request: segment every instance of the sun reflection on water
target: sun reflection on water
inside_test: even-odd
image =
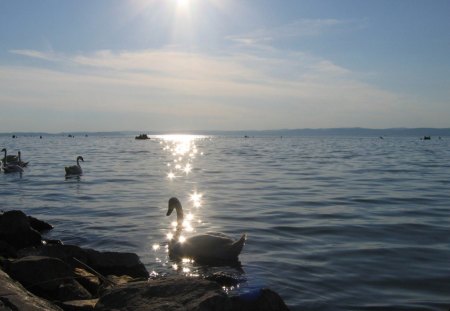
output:
[[[190,277],[196,277],[200,276],[199,269],[191,258],[184,258],[179,261],[172,261],[169,256],[169,248],[172,243],[186,243],[189,236],[195,232],[197,227],[203,223],[200,217],[200,210],[203,204],[203,194],[195,187],[190,192],[184,193],[174,193],[174,195],[180,198],[183,204],[184,218],[182,224],[172,218],[168,222],[165,241],[159,244],[153,244],[152,247],[156,262],[167,268]],[[165,173],[162,177],[170,186],[179,189],[183,189],[185,185],[181,184],[188,180],[191,184],[195,176],[196,172],[201,171],[195,169],[195,162],[197,158],[205,155],[196,144],[209,137],[198,135],[161,135],[159,136],[152,136],[158,143],[167,159],[161,167],[166,168]]]

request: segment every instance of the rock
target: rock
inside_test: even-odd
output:
[[[98,277],[82,268],[75,268],[73,272],[74,272],[75,277],[80,284],[91,293],[91,295],[96,297],[98,294],[101,283],[100,279]]]
[[[269,289],[261,289],[259,290],[255,290],[245,294],[231,298],[232,304],[232,309],[230,310],[237,311],[289,311],[287,306],[279,295],[273,291]]]
[[[79,300],[67,301],[59,303],[58,304],[60,307],[64,309],[64,311],[90,311],[94,310],[94,308],[98,300],[99,299],[90,299],[88,300]]]
[[[39,256],[45,256],[58,258],[70,265],[74,267],[78,267],[81,265],[72,258],[75,258],[92,268],[104,276],[109,275],[118,275],[116,276],[127,275],[136,278],[143,277],[148,278],[149,274],[137,255],[133,253],[107,252],[101,252],[91,249],[84,249],[77,246],[69,245],[42,245],[42,246],[20,250],[17,255],[20,257],[32,255]]]
[[[41,297],[52,300],[60,300],[91,299],[90,293],[85,289],[75,280],[71,268],[61,260],[56,258],[37,256],[28,256],[11,262],[7,270],[8,274],[14,279],[18,281],[31,292]]]
[[[199,311],[203,310],[212,311],[288,311],[287,307],[279,296],[271,290],[265,289],[254,291],[241,296],[231,297],[225,294],[220,285],[214,282],[199,278],[191,278],[180,276],[172,276],[163,279],[132,283],[114,288],[107,291],[101,296],[94,310],[97,311],[116,310],[131,311],[142,311],[146,310],[159,311]]]
[[[168,311],[181,310],[185,311],[194,310],[200,310],[203,306],[203,310],[214,310],[216,309],[204,308],[211,305],[231,305],[229,300],[218,284],[206,280],[195,278],[188,278],[176,276],[164,279],[132,283],[114,288],[106,292],[99,300],[94,310],[99,311],[113,310],[132,311],[137,311],[152,310],[157,311],[161,310]]]
[[[246,281],[245,279],[237,277],[237,276],[227,273],[223,272],[216,272],[212,274],[205,277],[205,279],[216,282],[222,286],[229,287],[237,286],[239,284]]]
[[[15,248],[8,244],[7,242],[0,240],[0,256],[7,258],[16,258],[17,256],[17,254]]]
[[[0,240],[4,241],[18,250],[25,247],[36,246],[41,244],[41,236],[39,232],[33,229],[30,225],[29,219],[23,212],[19,211],[9,211],[4,213],[0,217]]]
[[[47,231],[52,230],[53,228],[53,226],[43,221],[38,219],[31,216],[28,216],[29,223],[32,228],[37,231],[41,233]]]
[[[35,296],[29,292],[25,290],[21,284],[13,280],[4,272],[0,269],[0,310],[40,311],[62,311],[62,309],[54,305],[48,301]]]
[[[129,276],[133,278],[148,278],[149,274],[145,267],[142,263],[137,255],[133,253],[109,252],[99,252],[91,249],[87,249],[88,260],[87,264],[96,270],[103,275],[114,275],[118,276],[125,275]]]

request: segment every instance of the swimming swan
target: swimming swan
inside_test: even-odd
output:
[[[80,160],[84,162],[84,160],[82,156],[78,156],[76,162],[77,160],[77,165],[69,166],[70,167],[65,167],[66,176],[69,175],[82,175],[83,173],[82,169],[79,163],[79,159]]]
[[[4,156],[2,160],[3,163],[7,163],[8,162],[12,163],[13,162],[17,162],[18,160],[17,156],[13,155],[7,155],[7,150],[8,149],[4,148],[0,151],[3,152],[4,152]]]
[[[5,153],[3,165],[3,169],[4,173],[13,173],[17,172],[22,173],[23,171],[22,167],[21,167],[15,163],[8,163],[7,151],[4,147],[1,151]]]
[[[238,257],[245,243],[246,238],[246,234],[243,234],[240,239],[236,241],[221,233],[209,232],[187,238],[182,242],[178,241],[178,238],[181,233],[182,226],[184,217],[182,207],[180,201],[174,197],[169,200],[167,215],[169,217],[175,208],[177,215],[177,231],[175,235],[175,239],[169,242],[169,257],[174,258],[188,257],[198,261],[209,262],[227,262],[238,261]]]
[[[21,151],[18,151],[18,160],[17,165],[18,165],[23,168],[24,167],[26,167],[27,166],[29,162],[23,162],[21,159]]]

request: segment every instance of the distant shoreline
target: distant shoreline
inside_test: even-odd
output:
[[[57,133],[35,132],[10,132],[0,133],[0,137],[9,136],[23,137],[44,136],[98,136],[132,136],[141,133],[145,133],[149,135],[174,134],[175,133],[221,136],[238,136],[261,137],[279,136],[290,137],[300,136],[309,137],[341,136],[356,137],[421,137],[425,136],[438,137],[446,137],[450,136],[450,128],[393,128],[381,129],[359,128],[332,128],[314,129],[306,128],[304,129],[289,129],[267,130],[240,130],[230,131],[208,130],[172,131],[116,131],[94,132],[65,132]]]

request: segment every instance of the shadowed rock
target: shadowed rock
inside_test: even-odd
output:
[[[17,250],[25,247],[36,246],[41,244],[41,234],[30,226],[29,218],[21,211],[9,211],[0,215],[0,239],[12,246]]]
[[[94,269],[103,275],[127,275],[136,278],[143,277],[148,278],[149,274],[137,255],[133,253],[107,252],[101,252],[91,249],[86,249],[71,245],[42,245],[42,246],[31,248],[21,250],[18,254],[19,257],[32,255],[37,256],[44,256],[58,258],[70,265],[76,267],[80,265],[72,258],[76,258]]]
[[[4,272],[0,269],[0,310],[40,311],[62,311],[62,309],[54,305],[48,301],[38,297],[25,290],[21,284],[13,280]]]
[[[47,231],[52,230],[53,228],[53,226],[44,221],[38,219],[31,216],[28,216],[30,226],[35,230],[41,233]]]
[[[223,292],[220,285],[214,282],[197,278],[191,278],[180,276],[172,276],[164,279],[153,280],[146,282],[141,282],[131,283],[111,289],[105,292],[99,300],[94,311],[118,310],[129,311],[142,311],[146,310],[159,311],[198,311],[202,310],[215,311],[289,311],[281,298],[275,293],[267,289],[258,290],[246,295],[234,297],[230,297]]]
[[[11,262],[7,270],[8,274],[14,279],[18,281],[31,292],[47,299],[56,300],[62,300],[89,299],[92,295],[75,280],[71,268],[65,263],[59,259],[49,257],[33,256],[29,256]]]

